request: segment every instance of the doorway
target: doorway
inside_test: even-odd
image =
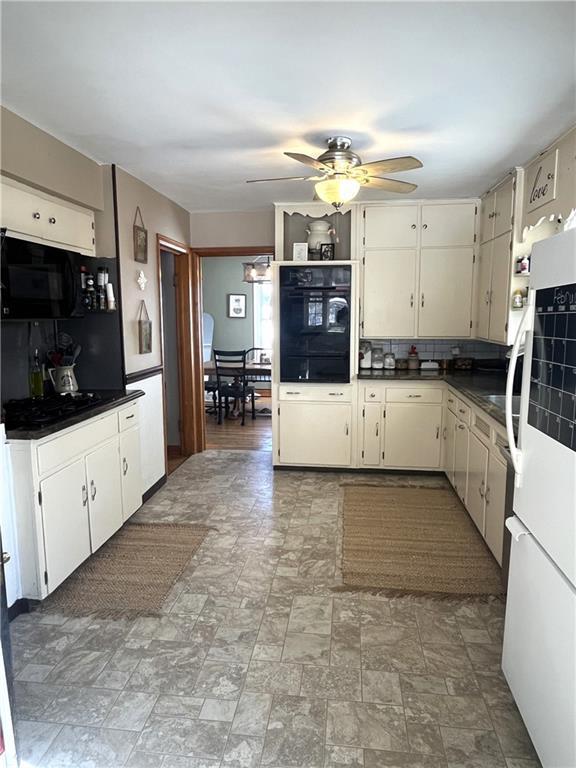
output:
[[[204,407],[205,416],[206,448],[272,451],[270,359],[272,346],[272,307],[270,282],[246,282],[244,265],[256,262],[265,264],[273,258],[273,248],[225,248],[221,249],[203,249],[196,252],[201,263],[202,306],[203,311]],[[228,412],[223,409],[220,422],[215,406],[216,396],[212,388],[216,384],[214,350],[245,350],[247,354],[247,372],[246,379],[248,390],[245,423],[241,424],[242,398],[230,398]],[[255,418],[252,417],[252,390],[255,404]]]

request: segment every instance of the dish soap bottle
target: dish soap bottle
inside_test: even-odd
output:
[[[29,374],[30,395],[34,399],[43,397],[44,391],[43,371],[39,361],[39,353],[38,349],[35,349],[33,361]]]
[[[412,345],[409,352],[408,357],[408,370],[418,370],[420,366],[419,356],[415,345]]]

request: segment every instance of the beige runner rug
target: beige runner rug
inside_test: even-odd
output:
[[[159,612],[172,587],[211,528],[198,525],[163,523],[128,523],[86,561],[44,601],[43,607],[75,615],[126,616],[151,615]]]
[[[368,590],[376,593],[407,594],[428,594],[453,596],[499,595],[503,593],[500,569],[459,499],[451,489],[344,485],[342,574],[344,585],[338,589]]]

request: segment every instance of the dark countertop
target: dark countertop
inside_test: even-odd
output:
[[[505,411],[487,400],[486,395],[504,395],[506,390],[506,375],[505,371],[500,372],[458,371],[445,372],[412,370],[396,370],[379,371],[371,370],[359,370],[358,380],[375,382],[392,381],[424,381],[428,382],[439,381],[445,382],[460,392],[500,424],[505,425]]]
[[[144,392],[140,390],[121,390],[117,391],[107,390],[96,393],[101,397],[94,405],[72,414],[60,420],[56,423],[33,429],[19,428],[6,430],[6,437],[11,440],[38,440],[82,422],[144,396]]]

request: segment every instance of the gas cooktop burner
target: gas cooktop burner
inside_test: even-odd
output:
[[[9,401],[4,405],[6,429],[10,430],[23,429],[27,430],[36,429],[53,425],[75,414],[91,408],[100,403],[102,399],[99,394],[88,392],[79,392],[71,394],[58,395],[35,399],[28,398],[26,399]]]

